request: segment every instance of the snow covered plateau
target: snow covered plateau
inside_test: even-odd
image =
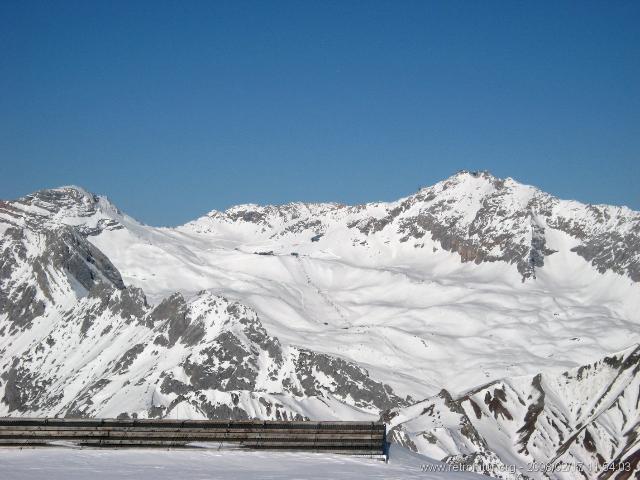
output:
[[[209,214],[176,228],[156,228],[137,222],[106,199],[74,186],[43,190],[13,201],[0,201],[0,416],[38,416],[386,420],[391,441],[434,459],[501,478],[639,478],[640,447],[640,214],[627,208],[562,200],[509,178],[500,180],[487,172],[462,172],[396,202],[356,205],[291,203],[277,206],[242,205]]]

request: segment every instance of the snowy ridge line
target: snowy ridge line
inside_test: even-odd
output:
[[[242,448],[295,451],[318,451],[358,455],[386,455],[386,425],[380,422],[326,421],[317,422],[238,420],[162,420],[140,419],[84,419],[62,418],[0,418],[0,446],[43,446],[64,441],[76,446],[113,447],[140,447],[159,446],[186,447],[196,442],[238,443]]]

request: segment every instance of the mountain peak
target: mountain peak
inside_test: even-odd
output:
[[[34,204],[47,209],[48,206],[62,207],[71,204],[90,204],[98,202],[98,197],[81,187],[72,185],[43,189],[27,195],[18,199],[18,202]]]
[[[456,184],[475,183],[479,182],[488,184],[500,189],[506,187],[517,188],[515,187],[536,188],[520,182],[510,177],[501,178],[494,175],[487,170],[474,171],[464,170],[460,170],[450,177],[436,184],[437,185],[445,184],[446,185]]]
[[[125,217],[119,209],[105,197],[96,195],[81,187],[72,185],[48,189],[43,189],[9,202],[5,202],[3,210],[6,216],[13,219],[10,223],[28,223],[32,228],[61,226],[66,225],[75,227],[87,234],[94,234],[105,228],[118,228],[119,222]]]
[[[462,169],[457,172],[452,176],[457,177],[469,177],[478,178],[495,179],[496,177],[491,174],[488,170],[470,171],[471,170]]]

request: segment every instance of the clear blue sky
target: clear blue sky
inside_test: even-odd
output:
[[[464,169],[487,169],[499,177],[511,176],[562,197],[594,203],[624,204],[640,210],[640,1],[489,1],[267,1],[245,2],[116,1],[40,2],[0,1],[0,198],[13,198],[41,188],[74,183],[110,197],[121,208],[144,222],[161,226],[181,223],[211,210],[246,202],[335,201],[349,203],[395,199]]]

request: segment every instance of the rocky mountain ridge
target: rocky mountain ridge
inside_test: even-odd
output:
[[[423,241],[427,235],[445,250],[459,254],[462,261],[477,263],[503,261],[515,265],[524,279],[535,277],[536,268],[544,267],[544,259],[556,252],[547,246],[545,229],[554,229],[572,237],[577,242],[571,250],[590,263],[601,272],[610,271],[629,276],[633,281],[640,282],[640,214],[627,208],[604,205],[586,205],[578,202],[560,200],[534,187],[523,185],[511,179],[499,179],[486,172],[462,171],[452,177],[396,202],[358,205],[292,203],[280,206],[240,205],[222,212],[212,211],[208,215],[185,225],[191,229],[202,232],[210,231],[226,224],[255,225],[252,235],[274,238],[294,237],[302,234],[322,237],[339,228],[349,228],[353,245],[366,243],[368,237],[376,233],[401,243],[410,242],[417,248],[424,248]]]
[[[390,435],[393,440],[415,451],[481,472],[504,478],[514,478],[514,473],[504,468],[504,464],[519,466],[515,476],[535,478],[580,478],[579,467],[584,470],[583,478],[629,478],[639,471],[640,453],[640,344],[626,350],[556,376],[541,374],[492,382],[454,398],[445,389],[437,396],[407,407],[395,409],[383,416],[391,425]]]

